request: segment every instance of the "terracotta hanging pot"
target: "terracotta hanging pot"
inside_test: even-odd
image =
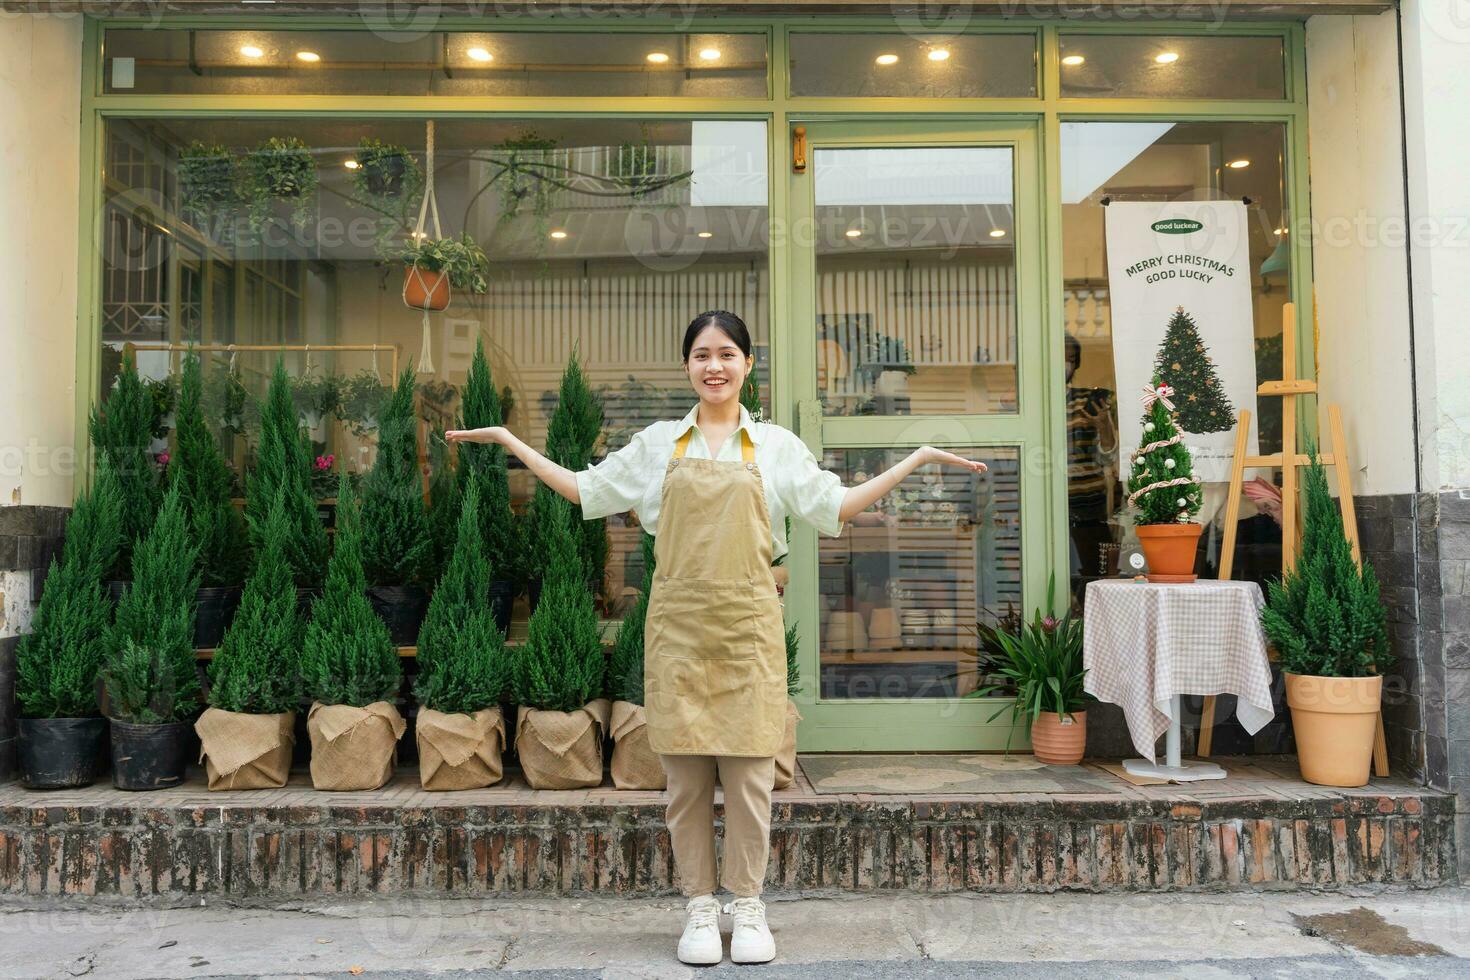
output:
[[[1077,711],[1061,717],[1055,711],[1043,711],[1033,722],[1031,732],[1033,754],[1038,761],[1048,765],[1077,765],[1084,755],[1086,739],[1086,711]]]
[[[1139,524],[1135,529],[1148,566],[1147,578],[1150,582],[1169,583],[1192,583],[1197,577],[1194,571],[1197,543],[1202,531],[1200,523]]]
[[[1349,678],[1286,674],[1285,683],[1287,700],[1291,713],[1302,776],[1309,783],[1341,787],[1360,787],[1368,782],[1382,688],[1382,676]]]
[[[451,295],[451,287],[448,273],[442,271],[436,272],[428,270],[416,265],[407,265],[405,269],[405,275],[402,296],[405,305],[415,309],[433,311],[443,311],[449,306]]]

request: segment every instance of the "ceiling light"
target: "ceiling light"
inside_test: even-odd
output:
[[[1074,54],[1065,56],[1061,60],[1061,64],[1068,66],[1077,66],[1083,64],[1085,60],[1084,56]]]
[[[950,57],[950,53],[947,49],[939,48],[929,50],[928,55],[929,60],[934,61],[942,61],[946,60]]]
[[[663,64],[669,61],[669,55],[663,52],[652,52],[647,55],[647,61],[656,64]]]
[[[886,53],[880,55],[875,59],[877,64],[886,66],[895,64],[899,60],[897,54]]]
[[[248,58],[259,58],[263,57],[264,53],[263,49],[257,46],[251,45],[246,45],[239,48],[239,53]]]
[[[410,234],[415,239],[422,240],[427,238],[427,232],[421,231],[415,231]]]
[[[360,168],[360,163],[354,159],[349,159],[344,162],[344,168],[351,170],[356,170]]]
[[[489,62],[493,60],[493,55],[486,49],[482,47],[474,47],[467,50],[466,55],[473,60],[479,62]]]
[[[1274,229],[1274,234],[1278,236],[1283,236],[1288,234],[1288,229],[1284,227],[1281,227]]]
[[[1155,56],[1156,63],[1167,64],[1176,62],[1180,56],[1175,52],[1162,52]]]
[[[703,239],[707,239],[713,237],[713,233],[707,230],[697,232],[697,237]]]
[[[550,237],[553,239],[559,240],[567,238],[569,234],[564,230],[558,229],[550,232]]]
[[[859,238],[862,234],[862,230],[855,228],[850,228],[845,231],[846,237],[853,238]]]
[[[711,61],[718,60],[721,56],[720,50],[715,48],[704,48],[699,53],[700,60]]]
[[[311,63],[319,62],[321,59],[319,54],[313,51],[307,50],[303,50],[296,53],[296,58],[302,62]]]
[[[1246,168],[1250,166],[1250,161],[1247,159],[1239,159],[1228,162],[1226,165],[1228,168],[1237,170]]]
[[[997,228],[991,230],[989,233],[989,237],[998,239],[1005,237],[1007,233],[1004,229]]]

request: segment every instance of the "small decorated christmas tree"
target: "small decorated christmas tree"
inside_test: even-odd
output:
[[[1156,376],[1144,396],[1143,443],[1131,456],[1132,466],[1127,488],[1129,505],[1135,508],[1135,524],[1142,525],[1188,523],[1198,512],[1202,503],[1201,480],[1192,472],[1192,458],[1177,425],[1173,409],[1174,390]]]
[[[151,651],[173,676],[173,720],[185,720],[198,712],[199,688],[193,642],[199,574],[197,566],[199,550],[190,533],[179,484],[169,488],[150,532],[138,544],[132,557],[132,583],[118,603],[108,657],[114,661],[126,651],[130,643]]]
[[[512,510],[505,448],[499,444],[465,443],[458,445],[458,475],[461,492],[473,475],[480,489],[481,505],[477,515],[487,555],[492,564],[493,579],[522,584],[526,575],[521,528]],[[461,401],[459,428],[466,429],[505,425],[504,401],[497,392],[482,340],[477,339],[475,354],[471,363]]]
[[[526,707],[558,711],[576,711],[598,696],[602,689],[606,664],[600,643],[597,614],[586,586],[586,568],[576,550],[573,534],[577,515],[570,503],[558,495],[553,495],[546,510],[546,571],[540,600],[530,620],[528,640],[516,650],[514,684],[518,703]]]
[[[90,437],[98,456],[106,459],[115,477],[121,504],[121,541],[106,577],[126,580],[131,572],[132,553],[138,541],[150,531],[157,513],[160,497],[160,484],[158,472],[149,454],[153,431],[154,411],[152,397],[139,376],[133,354],[125,350],[121,369],[114,387],[100,406],[94,407],[89,420]]]
[[[1234,425],[1234,411],[1195,323],[1182,306],[1172,316],[1157,355],[1154,370],[1155,376],[1167,379],[1176,392],[1177,416],[1179,426],[1186,432],[1201,434],[1226,431]]]
[[[245,526],[241,513],[231,503],[231,472],[215,436],[208,427],[202,406],[203,392],[202,366],[198,354],[192,350],[186,353],[183,363],[176,427],[176,447],[169,463],[169,479],[179,487],[195,541],[199,544],[201,583],[208,586],[232,586],[242,583],[249,556]]]
[[[318,516],[316,503],[310,488],[311,456],[306,435],[301,429],[293,398],[291,383],[282,359],[278,357],[270,381],[265,402],[260,408],[261,420],[257,462],[247,486],[246,517],[253,547],[263,547],[266,523],[278,492],[284,491],[284,507],[291,533],[287,542],[287,552],[295,584],[313,588],[323,581],[329,548],[326,532]]]
[[[612,698],[640,705],[644,704],[644,633],[654,571],[654,537],[645,531],[640,535],[644,572],[643,582],[636,602],[623,618],[613,645],[609,664],[608,687]]]
[[[343,704],[363,707],[378,701],[392,700],[400,687],[402,668],[383,621],[375,613],[367,598],[362,556],[362,521],[355,493],[345,475],[339,481],[335,551],[329,563],[324,595],[314,603],[302,650],[302,672],[305,694],[321,704]]]
[[[265,523],[263,540],[236,614],[209,666],[209,705],[224,711],[265,715],[295,711],[300,697],[300,663],[303,629],[288,559],[288,545],[294,531],[287,513],[284,487],[273,501]]]
[[[422,705],[444,713],[472,713],[496,705],[509,686],[510,670],[503,639],[493,619],[488,598],[490,568],[485,558],[477,514],[481,496],[475,478],[471,478],[463,500],[452,556],[434,592],[418,641],[415,694]]]
[[[378,450],[374,465],[363,481],[361,555],[367,580],[371,585],[398,586],[422,583],[432,574],[433,546],[417,457],[416,419],[414,412],[414,374],[412,365],[405,367],[380,416]]]

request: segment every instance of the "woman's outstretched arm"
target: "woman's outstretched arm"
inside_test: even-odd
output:
[[[469,442],[501,445],[523,462],[531,472],[556,492],[573,503],[580,504],[581,499],[575,475],[572,471],[551,460],[525,443],[503,426],[497,426],[465,430],[450,430],[444,434],[449,443]]]
[[[893,489],[919,466],[935,462],[965,468],[972,472],[983,472],[988,468],[983,462],[967,459],[956,454],[932,447],[926,446],[918,449],[887,470],[862,483],[846,488],[839,511],[839,520],[845,523],[857,514],[865,510]]]

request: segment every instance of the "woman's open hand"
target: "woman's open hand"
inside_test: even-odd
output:
[[[947,451],[930,446],[926,446],[919,449],[921,463],[939,463],[945,465],[961,467],[975,473],[984,472],[988,469],[987,465],[981,461],[968,459]]]
[[[504,444],[504,436],[509,432],[504,427],[496,426],[462,430],[449,430],[445,432],[445,440],[450,443],[469,442],[491,444]]]

